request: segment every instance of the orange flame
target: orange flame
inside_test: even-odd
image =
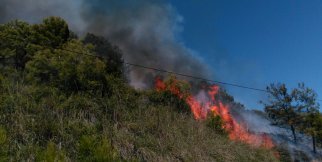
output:
[[[218,94],[219,90],[219,86],[214,85],[209,88],[208,93],[210,97],[210,101],[206,103],[200,103],[195,97],[190,94],[185,98],[186,103],[188,104],[196,120],[203,120],[207,118],[208,113],[212,113],[215,115],[219,115],[223,121],[223,128],[228,132],[230,140],[242,141],[256,147],[264,147],[270,149],[274,147],[274,144],[271,138],[266,134],[255,134],[248,131],[244,125],[237,122],[231,115],[229,110],[229,106],[224,104],[219,100],[214,97]],[[160,92],[168,90],[172,93],[180,98],[184,96],[178,87],[177,80],[175,80],[169,84],[167,84],[157,76],[155,83],[156,90]]]

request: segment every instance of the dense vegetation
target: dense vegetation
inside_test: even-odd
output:
[[[210,117],[205,121],[195,121],[189,111],[184,111],[187,105],[179,99],[167,92],[145,91],[136,91],[127,84],[122,59],[122,52],[104,38],[91,34],[87,34],[84,39],[78,39],[76,35],[70,31],[66,22],[58,17],[51,17],[46,19],[40,24],[33,25],[20,21],[13,21],[0,26],[0,161],[246,161],[276,161],[272,151],[260,148],[254,148],[242,143],[230,141],[220,126],[221,120],[215,117]]]

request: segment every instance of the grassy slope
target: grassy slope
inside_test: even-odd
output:
[[[195,121],[190,114],[178,111],[175,105],[170,102],[161,104],[153,103],[149,101],[147,93],[138,92],[123,84],[113,84],[113,96],[99,97],[80,93],[67,95],[54,88],[26,85],[19,79],[2,79],[1,83],[0,106],[0,161],[19,161],[23,160],[52,161],[56,160],[69,161],[117,161],[121,160],[148,161],[259,161],[276,161],[271,151],[253,148],[244,144],[228,140],[226,136],[206,126],[204,122]]]
[[[143,159],[150,161],[243,161],[247,162],[252,161],[274,161],[272,153],[266,150],[252,148],[244,144],[230,141],[224,135],[217,133],[208,127],[202,122],[196,122],[191,116],[174,112],[173,107],[155,106],[142,106],[136,113],[136,117],[128,121],[124,122],[124,124],[120,129],[115,131],[116,145],[124,157],[130,157],[136,154]]]

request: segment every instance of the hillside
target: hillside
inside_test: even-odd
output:
[[[254,147],[242,142],[230,140],[222,125],[221,119],[210,117],[204,120],[196,120],[185,102],[180,98],[166,91],[162,92],[153,89],[139,91],[129,86],[127,79],[127,70],[122,61],[122,53],[117,46],[111,44],[105,38],[89,34],[80,40],[74,33],[70,31],[66,22],[58,17],[51,17],[46,19],[40,24],[31,25],[21,21],[15,21],[0,25],[0,118],[0,161],[246,161],[276,161],[276,151],[258,147]]]

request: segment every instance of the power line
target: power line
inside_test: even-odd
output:
[[[196,76],[194,76],[186,74],[179,73],[162,69],[150,67],[136,64],[125,62],[123,63],[125,64],[136,67],[143,68],[153,70],[166,73],[177,75],[177,76],[181,76],[195,79],[200,80],[206,81],[208,82],[221,84],[226,85],[242,88],[247,89],[253,90],[257,91],[268,92],[268,91],[261,89],[249,87],[241,85],[235,84],[219,81],[209,79]]]
[[[207,81],[208,82],[215,83],[219,84],[232,86],[246,89],[258,91],[265,92],[269,93],[268,92],[268,91],[263,89],[255,88],[241,85],[230,83],[214,80],[209,79],[196,76],[180,73],[168,70],[152,67],[136,64],[128,62],[123,62],[124,64],[135,67],[152,70],[161,72],[175,75],[180,76],[191,78],[199,80]],[[70,52],[87,55],[88,56],[96,57],[104,59],[104,57],[99,56],[86,53],[82,52],[75,51],[61,48],[58,49],[63,50],[69,52]]]
[[[231,86],[245,89],[257,91],[269,93],[267,90],[263,89],[256,88],[242,85],[236,84],[220,81],[210,79],[196,76],[180,73],[168,70],[152,67],[136,64],[128,62],[123,62],[124,64],[135,67],[152,70],[161,72],[175,75],[180,76],[191,78],[195,79],[209,82],[214,83]],[[101,58],[102,59],[106,59],[103,57],[98,55],[94,55],[78,51],[75,51],[62,48],[59,48],[57,49],[61,50],[74,53],[81,54],[93,57]],[[318,99],[316,100],[322,102],[322,100]],[[4,36],[4,37],[8,38],[10,37],[8,37]],[[11,39],[16,39],[14,38],[10,38]]]
[[[214,80],[209,79],[196,76],[180,73],[168,70],[152,67],[136,64],[128,62],[123,62],[124,64],[135,67],[152,70],[161,72],[175,75],[180,76],[191,78],[199,80],[201,80],[209,82],[214,83],[231,86],[245,89],[257,91],[269,93],[267,90],[251,87],[246,86],[242,85],[225,82]],[[89,54],[87,53],[70,50],[61,48],[58,49],[63,50],[69,52],[70,52],[87,55],[88,56],[97,57],[102,59],[106,59],[104,57],[96,55]],[[318,99],[316,100],[322,102],[322,100]]]

